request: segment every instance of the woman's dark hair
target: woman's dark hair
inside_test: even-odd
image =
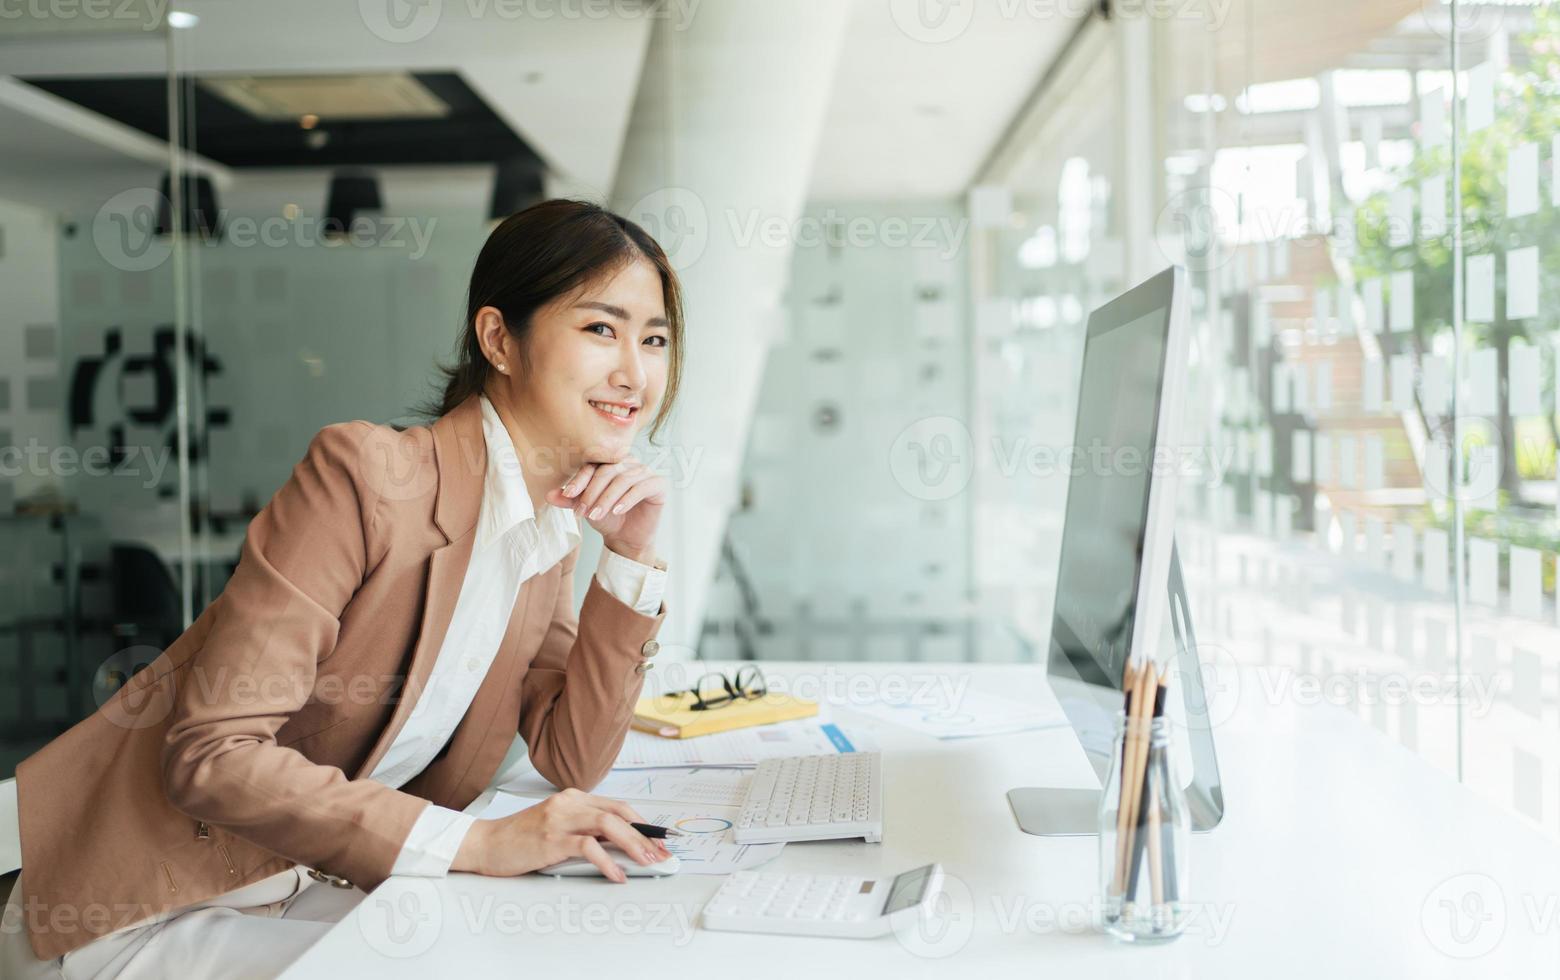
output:
[[[469,397],[483,391],[491,366],[481,350],[475,321],[478,311],[489,305],[499,310],[511,335],[520,342],[520,377],[528,373],[527,338],[536,310],[605,274],[609,274],[638,259],[648,260],[659,272],[670,333],[668,378],[665,393],[649,433],[652,438],[659,432],[673,405],[680,381],[684,328],[679,280],[662,248],[638,224],[586,201],[555,199],[541,202],[509,216],[492,231],[478,256],[472,272],[456,364],[439,368],[444,378],[443,395],[424,409],[426,416],[443,416]]]

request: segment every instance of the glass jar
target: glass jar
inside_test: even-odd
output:
[[[1190,822],[1184,788],[1175,771],[1167,718],[1131,719],[1118,714],[1112,765],[1102,793],[1099,814],[1099,864],[1102,901],[1100,927],[1118,940],[1139,943],[1164,942],[1180,934],[1188,920]]]

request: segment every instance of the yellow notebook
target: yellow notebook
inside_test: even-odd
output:
[[[695,711],[689,708],[695,703],[691,694],[683,693],[641,699],[637,704],[633,724],[636,729],[671,738],[685,738],[812,716],[818,713],[818,703],[772,692],[754,700],[743,700],[710,710]]]

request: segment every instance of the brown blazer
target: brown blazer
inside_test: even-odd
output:
[[[91,715],[23,762],[17,769],[23,872],[20,885],[32,949],[42,959],[57,957],[115,929],[236,889],[300,863],[371,889],[385,879],[426,801],[463,809],[487,786],[519,730],[537,769],[557,786],[593,787],[606,773],[622,744],[642,684],[641,655],[665,616],[642,616],[592,581],[578,618],[573,611],[572,579],[579,548],[520,589],[502,644],[472,704],[440,756],[400,791],[366,779],[407,720],[439,654],[471,554],[487,462],[478,401],[474,396],[431,425],[401,431],[360,421],[333,425],[320,431],[287,482],[249,525],[238,568],[223,592],[169,648]]]

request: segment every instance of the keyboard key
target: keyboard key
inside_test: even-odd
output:
[[[734,829],[737,842],[824,839],[858,831],[857,824],[864,836],[878,836],[881,832],[875,796],[881,791],[880,758],[876,753],[863,752],[763,760],[756,769]]]

